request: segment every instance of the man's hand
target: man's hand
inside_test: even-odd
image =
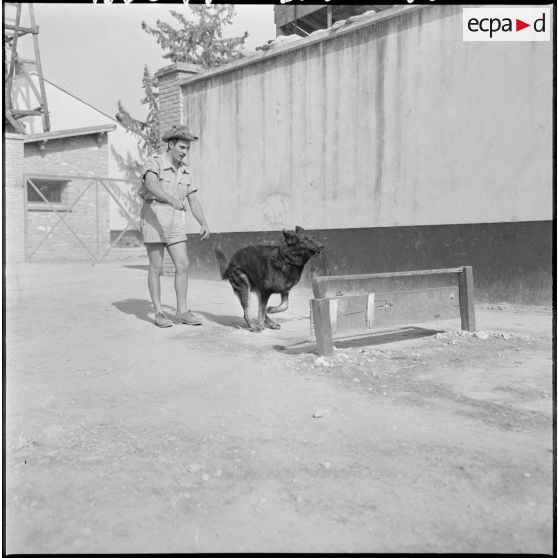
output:
[[[182,200],[179,200],[175,198],[173,198],[171,205],[172,205],[174,209],[180,210],[184,210],[185,209]]]
[[[206,224],[204,224],[202,225],[201,226],[200,232],[201,236],[201,240],[204,240],[208,238],[210,234],[210,232]]]

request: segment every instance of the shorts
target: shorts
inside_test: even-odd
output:
[[[187,240],[186,229],[186,212],[181,210],[176,210],[172,205],[154,200],[149,200],[144,202],[141,212],[140,223],[140,228],[142,239],[144,244],[151,243],[163,243],[168,245]]]

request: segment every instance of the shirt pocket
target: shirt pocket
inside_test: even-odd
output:
[[[181,199],[185,197],[189,192],[191,180],[189,173],[186,172],[181,174],[178,181],[177,186],[178,195]]]
[[[160,179],[159,184],[160,186],[166,194],[171,196],[175,196],[174,185],[175,180],[173,176],[166,175],[162,175]]]

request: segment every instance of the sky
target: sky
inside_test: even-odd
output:
[[[74,4],[38,3],[34,5],[36,24],[40,27],[38,36],[43,74],[46,79],[89,103],[110,116],[115,116],[118,99],[134,117],[142,119],[147,111],[140,101],[143,94],[141,83],[144,65],[153,73],[171,62],[161,57],[163,53],[155,38],[141,29],[141,20],[154,27],[157,18],[172,23],[176,21],[169,15],[170,10],[189,12],[188,7],[182,2],[174,4],[146,4],[122,3],[105,4],[100,0],[98,4],[89,3]],[[275,38],[273,4],[248,5],[235,5],[236,13],[233,26],[226,28],[225,36],[237,36],[248,30],[249,36],[245,44],[247,53],[255,52],[255,48]],[[22,55],[32,54],[32,40],[29,35],[21,39]],[[29,22],[27,5],[23,3],[22,26]]]

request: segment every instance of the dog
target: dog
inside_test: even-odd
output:
[[[228,262],[220,249],[214,249],[219,265],[222,279],[228,279],[243,308],[245,321],[251,331],[260,332],[266,327],[272,329],[279,329],[280,325],[269,318],[268,314],[287,311],[289,292],[299,281],[306,263],[313,256],[320,254],[324,246],[310,237],[302,227],[296,226],[295,231],[283,230],[285,245],[253,245],[238,250]],[[248,312],[250,291],[257,294],[259,306],[257,322],[250,320]],[[278,306],[266,308],[271,294],[281,294],[281,302]]]

